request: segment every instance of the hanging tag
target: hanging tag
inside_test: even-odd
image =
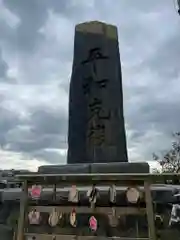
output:
[[[72,185],[72,187],[70,191],[69,190],[69,194],[68,201],[76,203],[78,202],[78,191],[76,185]]]
[[[74,208],[70,214],[70,223],[72,227],[76,227],[77,223],[76,214],[76,212]]]
[[[113,206],[112,211],[113,212],[108,215],[109,219],[110,225],[113,227],[117,226],[118,222],[118,219],[116,215],[116,210]]]
[[[41,220],[40,213],[41,212],[37,212],[35,208],[34,211],[33,209],[30,213],[29,211],[28,217],[29,223],[32,225],[36,225],[40,224],[40,218]]]
[[[39,185],[33,185],[30,190],[30,195],[32,199],[39,199],[41,195],[42,189],[43,188]]]
[[[52,211],[52,212],[49,216],[48,222],[51,227],[55,227],[58,223],[61,215],[59,212],[58,213],[54,207]]]
[[[140,188],[134,187],[128,187],[126,193],[126,197],[128,202],[131,203],[137,203],[140,198],[141,198],[142,194],[140,190],[138,189]]]
[[[157,214],[155,214],[155,225],[157,228],[161,228],[163,225],[163,217],[161,215]]]
[[[93,216],[91,216],[89,220],[89,226],[92,231],[96,231],[97,229],[97,221],[95,217]]]
[[[94,185],[89,193],[88,191],[89,199],[89,201],[91,205],[91,209],[92,208],[94,207],[97,200],[97,196],[98,192],[96,187]]]
[[[178,210],[180,210],[180,205],[178,204],[173,204],[172,207],[170,218],[169,222],[169,226],[170,226],[175,223],[179,223],[180,221],[180,217],[178,215]]]
[[[110,201],[111,203],[115,203],[116,199],[116,186],[114,185],[112,185],[109,190],[110,196]]]

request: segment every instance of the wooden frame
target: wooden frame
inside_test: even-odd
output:
[[[151,184],[161,183],[165,183],[168,179],[169,181],[173,180],[176,181],[180,179],[180,174],[143,174],[60,174],[30,174],[26,175],[19,175],[18,177],[20,181],[23,181],[23,192],[21,201],[20,206],[20,215],[18,225],[17,240],[26,240],[25,236],[36,236],[36,240],[53,239],[66,239],[68,240],[73,238],[84,239],[92,238],[92,236],[83,236],[59,235],[55,235],[28,233],[24,232],[25,211],[32,208],[28,206],[28,187],[35,184],[48,185],[54,185],[56,189],[56,184],[60,187],[69,186],[73,184],[80,185],[82,186],[95,184],[100,185],[110,185],[115,184],[118,186],[137,186],[139,185],[144,186],[145,199],[146,203],[146,209],[141,209],[133,207],[116,207],[116,214],[130,214],[143,213],[141,214],[147,213],[147,217],[149,229],[149,238],[145,239],[156,240],[156,233],[155,229],[153,207],[150,188]],[[49,212],[52,210],[53,206],[37,206],[36,208],[38,211]],[[76,207],[76,212],[91,212],[92,210],[87,207]],[[94,210],[100,213],[106,211],[106,212],[111,211],[111,208],[98,207]],[[55,207],[59,210],[65,212],[70,212],[71,207],[63,206]]]

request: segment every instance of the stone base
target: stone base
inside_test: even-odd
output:
[[[123,163],[99,163],[91,164],[91,173],[149,173],[149,164],[144,162],[134,163],[125,162]]]
[[[149,173],[149,164],[145,162],[141,162],[131,163],[123,162],[125,163],[103,163],[83,164],[78,164],[58,165],[52,165],[40,166],[38,170],[39,173],[43,173],[45,174],[49,173],[66,174],[75,174],[82,173],[80,174],[95,173]]]

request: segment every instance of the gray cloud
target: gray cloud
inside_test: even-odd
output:
[[[47,10],[46,5],[45,3],[44,5],[42,1],[36,1],[32,0],[31,2],[29,1],[16,0],[18,1],[5,0],[7,1],[3,1],[5,7],[6,7],[21,20],[17,27],[11,39],[10,38],[11,44],[15,44],[15,47],[19,50],[33,52],[31,51],[35,50],[38,45],[42,40],[41,35],[38,31],[39,30],[41,26],[43,26],[46,20],[47,16]]]
[[[1,48],[0,49],[0,83],[16,83],[16,80],[12,78],[11,79],[8,75],[8,71],[9,67],[7,63],[3,58]]]
[[[174,34],[166,39],[163,44],[158,48],[155,55],[150,58],[146,64],[148,64],[153,71],[156,71],[160,78],[162,78],[167,81],[170,82],[179,78],[179,64],[180,46],[179,41],[180,37],[180,33],[178,32],[174,32]]]
[[[7,136],[9,144],[9,149],[31,153],[35,151],[41,150],[49,148],[61,148],[63,149],[68,146],[66,144],[65,137],[64,137],[67,133],[67,120],[66,116],[60,116],[58,112],[48,110],[48,111],[38,108],[33,110],[29,118],[29,119],[23,121],[21,125],[9,132]]]
[[[138,0],[134,1],[126,0],[119,1],[99,0],[95,1],[71,0],[64,1],[48,0],[0,0],[0,94],[1,110],[0,127],[0,143],[4,150],[13,153],[20,153],[28,159],[35,158],[55,163],[65,162],[65,156],[58,149],[63,150],[67,148],[67,115],[69,82],[71,71],[73,48],[74,25],[80,22],[97,19],[118,25],[123,77],[125,120],[126,120],[129,155],[131,160],[150,160],[152,152],[162,150],[169,146],[171,132],[179,130],[180,126],[178,121],[180,101],[179,78],[180,74],[179,65],[180,45],[179,18],[171,1],[157,0],[150,1]]]
[[[0,108],[1,115],[0,122],[0,143],[1,147],[3,147],[7,145],[7,142],[6,135],[8,132],[9,131],[17,126],[20,122],[19,118],[16,113],[13,112],[7,109],[2,106]]]
[[[57,152],[50,150],[37,150],[39,151],[34,151],[32,154],[33,156],[47,161],[48,162],[50,162],[50,158],[51,159],[51,163],[56,164],[61,164],[59,163],[63,164],[66,163],[65,156],[66,155],[63,155],[58,152]]]
[[[0,79],[2,79],[6,78],[6,75],[8,67],[7,63],[2,59],[2,53],[0,50]]]

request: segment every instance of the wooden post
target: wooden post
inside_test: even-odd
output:
[[[22,195],[20,201],[20,211],[18,224],[17,239],[18,240],[24,240],[24,221],[26,206],[27,203],[27,199],[28,195],[27,197],[28,192],[27,185],[27,181],[25,181],[23,185],[22,191]]]
[[[149,239],[152,240],[156,240],[156,233],[155,228],[154,213],[152,199],[150,187],[150,183],[147,181],[145,181],[144,184],[145,197],[146,205],[147,217],[148,223]]]

